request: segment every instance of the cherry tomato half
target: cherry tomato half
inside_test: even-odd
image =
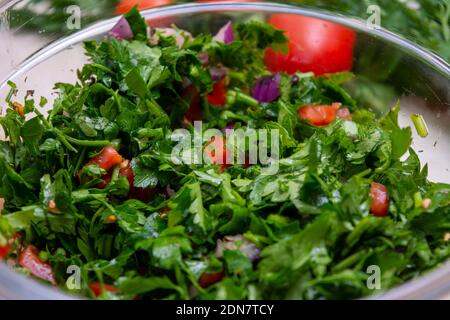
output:
[[[126,13],[132,9],[136,4],[138,5],[138,9],[141,10],[153,8],[172,4],[173,1],[169,0],[122,0],[117,4],[116,9],[116,14],[122,14]]]
[[[28,245],[20,254],[18,260],[19,265],[24,268],[28,269],[33,275],[37,277],[50,282],[54,285],[56,285],[56,283],[51,265],[48,263],[41,260],[39,256],[39,252],[37,248],[32,245]]]
[[[353,58],[353,50],[356,36],[354,31],[338,24],[331,22],[315,18],[290,14],[273,14],[269,20],[270,24],[279,29],[286,31],[285,36],[289,39],[288,46],[289,50],[287,54],[276,52],[270,48],[266,51],[265,61],[267,68],[273,72],[286,72],[292,74],[296,72],[313,72],[316,76],[328,73],[333,73],[351,70]]]
[[[322,126],[327,125],[336,120],[336,115],[337,111],[340,107],[340,104],[335,103],[337,104],[329,105],[305,106],[300,108],[298,111],[300,118],[307,121],[313,125],[318,126]]]
[[[108,146],[101,151],[102,152],[90,160],[87,164],[88,165],[97,165],[101,168],[107,171],[113,167],[121,163],[122,159],[121,155],[112,147]]]
[[[388,191],[385,185],[378,183],[374,182],[371,184],[370,195],[372,201],[371,204],[371,211],[374,216],[380,217],[384,217],[388,215],[389,201]]]

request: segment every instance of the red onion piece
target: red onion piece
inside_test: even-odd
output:
[[[198,57],[202,65],[207,65],[209,61],[209,57],[208,53],[204,52],[198,54]]]
[[[222,79],[227,75],[229,71],[228,68],[221,66],[216,66],[218,67],[214,67],[210,68],[210,73],[213,81],[218,81]]]
[[[218,42],[225,43],[223,44],[228,44],[234,41],[234,37],[233,26],[231,21],[230,21],[222,27],[214,37],[213,39]]]
[[[110,35],[120,40],[129,40],[133,38],[133,33],[129,24],[127,20],[123,17],[120,18],[120,19],[114,27],[110,30],[109,35]]]
[[[225,236],[223,240],[217,240],[216,255],[218,258],[223,257],[223,250],[239,250],[249,258],[253,262],[260,258],[260,249],[253,243],[244,238],[242,235],[236,235],[234,236]]]
[[[269,103],[275,101],[280,95],[280,88],[281,74],[275,74],[275,75],[268,77],[262,79],[256,82],[253,88],[253,97],[257,100],[262,103]]]
[[[350,121],[352,120],[352,116],[350,110],[347,108],[340,108],[340,109],[336,111],[336,116],[339,118]]]

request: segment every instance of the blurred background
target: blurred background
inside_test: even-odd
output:
[[[380,18],[381,26],[405,37],[427,48],[443,57],[446,61],[450,61],[450,0],[290,0],[286,1],[271,1],[280,3],[295,4],[307,7],[319,8],[360,18],[365,20],[373,13],[368,7],[376,5],[380,8]],[[85,26],[101,17],[107,17],[126,12],[134,5],[138,4],[140,9],[145,9],[182,3],[203,2],[213,2],[209,0],[188,1],[184,0],[30,0],[22,2],[9,12],[8,21],[10,28],[19,29],[35,29],[42,33],[49,35],[58,35],[72,32],[66,26],[66,20],[71,13],[70,6],[78,6],[81,10],[81,25]],[[236,2],[254,2],[254,0],[239,0]],[[233,2],[226,0],[218,1],[221,2]]]

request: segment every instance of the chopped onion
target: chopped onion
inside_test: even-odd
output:
[[[198,54],[198,57],[202,65],[207,65],[209,61],[209,57],[208,53],[204,52]]]
[[[227,75],[229,71],[228,68],[221,66],[216,66],[218,67],[214,67],[210,68],[210,73],[213,81],[218,81],[222,79]]]
[[[110,30],[109,34],[114,37],[121,40],[128,40],[133,38],[133,33],[129,24],[127,20],[123,17],[120,18],[120,19],[114,27]]]
[[[336,115],[337,117],[342,119],[351,121],[352,120],[352,116],[349,109],[347,108],[341,108],[336,111]]]
[[[242,235],[238,235],[234,236],[225,236],[223,240],[218,239],[216,250],[216,256],[220,258],[223,257],[223,250],[239,250],[249,258],[253,262],[260,258],[260,249],[253,243],[244,238]]]
[[[277,99],[280,95],[280,88],[281,74],[275,74],[275,75],[268,77],[262,79],[256,82],[253,88],[253,97],[257,100],[262,103],[267,103],[272,102]]]
[[[234,37],[233,26],[231,21],[228,22],[228,23],[223,26],[213,38],[215,41],[223,43],[228,44],[234,41]]]

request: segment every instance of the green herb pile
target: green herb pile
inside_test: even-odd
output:
[[[159,34],[158,45],[147,38],[147,25],[134,9],[126,17],[135,36],[131,41],[106,38],[99,42],[85,42],[86,54],[93,60],[79,71],[77,84],[56,83],[58,94],[48,116],[40,114],[47,100],[34,101],[30,92],[23,102],[25,117],[21,116],[14,98],[16,89],[12,82],[6,112],[0,122],[9,140],[0,142],[0,196],[6,200],[0,219],[0,246],[15,235],[16,240],[6,258],[13,261],[24,245],[32,244],[40,250],[39,258],[51,265],[59,287],[66,291],[67,267],[74,265],[81,267],[81,289],[70,292],[95,298],[91,283],[98,282],[103,290],[98,298],[111,299],[317,299],[356,298],[381,292],[367,288],[368,266],[377,265],[381,271],[381,290],[385,290],[415,277],[445,261],[450,255],[450,245],[444,238],[450,227],[450,185],[427,182],[427,166],[421,167],[417,154],[411,149],[411,129],[398,127],[398,105],[380,119],[355,101],[340,85],[353,76],[347,73],[315,77],[309,74],[281,75],[281,96],[275,102],[261,104],[249,96],[246,89],[262,76],[270,75],[263,63],[264,48],[271,46],[283,50],[283,33],[257,20],[234,26],[236,40],[229,44],[217,42],[210,35],[184,36],[184,44],[178,48],[175,37]],[[223,170],[219,165],[176,165],[170,160],[174,144],[170,134],[179,127],[194,130],[184,116],[191,105],[193,95],[185,94],[186,82],[200,93],[203,127],[225,129],[231,122],[236,128],[277,129],[281,131],[279,171],[276,175],[263,175],[261,165],[234,165]],[[112,146],[126,159],[130,160],[134,175],[134,185],[114,170],[109,184],[104,188],[97,187],[106,171],[88,162],[106,146]],[[300,119],[296,110],[303,105],[327,105],[338,101],[352,112],[353,121],[339,119],[327,126],[315,127]],[[230,69],[228,89],[236,94],[224,107],[218,108],[208,104],[207,94],[214,88],[209,68],[220,63]],[[381,218],[371,215],[369,189],[373,181],[387,186],[390,200],[388,217]],[[144,191],[151,196],[143,201],[129,198],[130,188]],[[202,64],[197,56],[206,52],[209,56],[208,65]],[[204,286],[205,275],[217,278]]]

